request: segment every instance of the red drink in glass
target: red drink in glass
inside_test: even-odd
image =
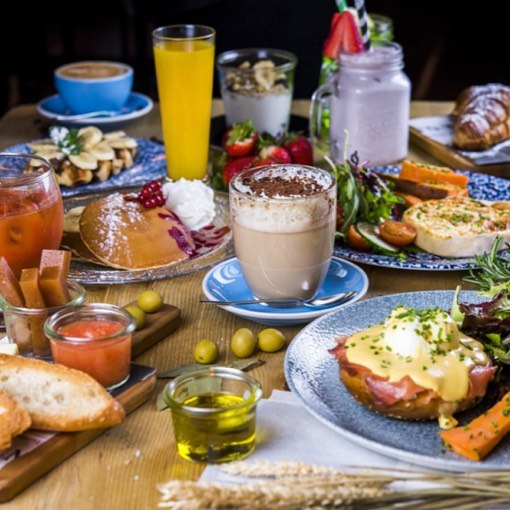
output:
[[[25,172],[24,169],[32,155],[18,154],[0,154],[0,256],[5,257],[15,274],[19,276],[22,269],[39,266],[42,249],[58,249],[62,238],[64,215],[62,196],[52,168],[44,159],[40,168],[32,172]]]

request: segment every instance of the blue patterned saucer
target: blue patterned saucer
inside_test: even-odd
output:
[[[226,306],[218,306],[240,317],[270,326],[290,326],[306,323],[333,310],[336,310],[355,302],[362,298],[367,293],[369,282],[366,273],[353,263],[333,257],[324,283],[316,297],[327,296],[341,292],[352,290],[356,292],[355,296],[346,303],[323,306],[311,308],[303,307],[288,309],[274,308],[270,306],[261,304]],[[203,291],[208,299],[217,301],[254,299],[252,294],[242,274],[237,258],[231,258],[212,268],[203,279],[202,286]]]

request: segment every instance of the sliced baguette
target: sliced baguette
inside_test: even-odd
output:
[[[13,438],[23,432],[31,426],[31,420],[29,414],[26,409],[19,405],[17,401],[4,392],[0,390],[0,452],[11,446]]]
[[[510,210],[497,207],[477,200],[461,197],[450,197],[440,200],[428,200],[413,206],[406,210],[403,215],[403,221],[414,226],[417,230],[416,245],[426,251],[444,257],[460,258],[481,255],[485,252],[490,252],[494,241],[497,237],[501,237],[505,242],[501,245],[501,249],[505,249],[505,243],[510,241]]]
[[[117,401],[92,377],[80,371],[63,366],[29,358],[0,354],[0,388],[27,410],[32,421],[32,428],[57,431],[76,431],[113,426],[121,422],[125,416],[125,412],[121,404]]]

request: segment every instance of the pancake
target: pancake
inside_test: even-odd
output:
[[[195,245],[190,233],[172,212],[162,207],[147,209],[136,200],[136,195],[116,193],[94,201],[87,205],[80,216],[79,229],[83,242],[90,252],[103,263],[115,268],[137,270],[165,266],[188,259],[195,252]]]

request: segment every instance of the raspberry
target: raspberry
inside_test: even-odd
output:
[[[144,185],[140,191],[137,196],[138,201],[146,208],[149,209],[154,208],[158,206],[162,206],[165,204],[165,200],[164,196],[162,192],[162,184],[158,181],[154,180],[149,182]]]

